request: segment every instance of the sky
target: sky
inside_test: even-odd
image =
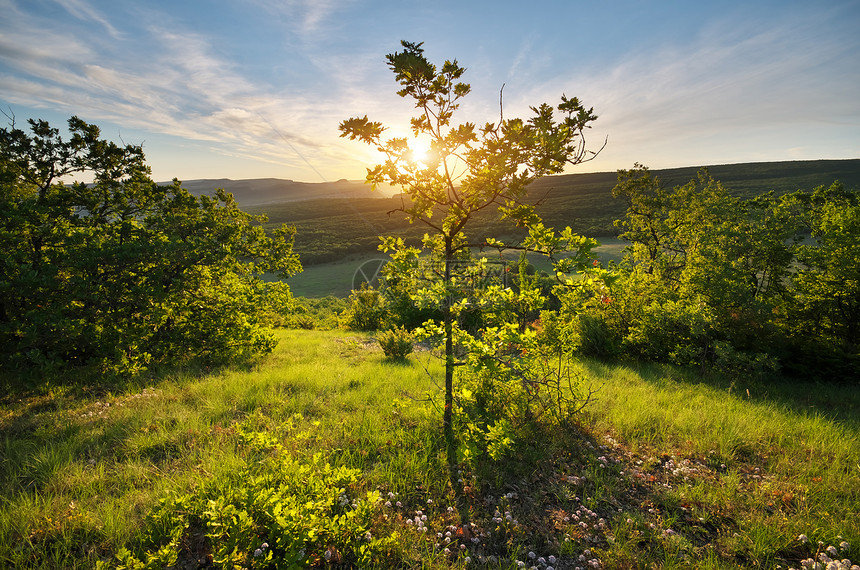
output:
[[[412,104],[396,95],[397,85],[384,57],[400,49],[400,41],[424,42],[425,54],[435,64],[453,58],[468,70],[462,79],[473,86],[454,121],[497,121],[502,85],[505,117],[527,117],[530,105],[557,104],[562,94],[578,97],[599,116],[587,134],[589,149],[606,148],[591,162],[571,167],[568,172],[602,172],[630,168],[638,162],[654,169],[744,162],[860,158],[860,0],[699,1],[463,0],[0,0],[0,108],[20,125],[35,117],[61,128],[72,114],[101,127],[103,138],[143,146],[155,180],[215,178],[279,178],[307,182],[359,179],[382,158],[373,148],[339,137],[338,125],[346,118],[366,115],[389,126],[392,135],[406,135]]]

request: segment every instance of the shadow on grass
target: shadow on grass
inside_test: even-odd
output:
[[[576,423],[561,427],[537,427],[510,455],[499,461],[480,458],[465,481],[473,507],[472,517],[481,538],[476,544],[463,541],[473,559],[490,564],[540,566],[539,558],[555,557],[554,567],[587,567],[618,568],[660,566],[675,559],[678,541],[690,544],[691,561],[714,549],[719,536],[738,530],[733,514],[718,506],[683,502],[671,488],[685,480],[677,472],[681,459],[664,455],[652,457],[634,454],[614,439],[599,437]],[[725,564],[742,564],[746,553],[725,552],[720,555]],[[697,464],[698,476],[705,480],[715,479],[716,473],[703,464]]]
[[[612,373],[613,368],[623,367],[633,371],[642,380],[656,386],[665,387],[675,382],[693,386],[698,385],[758,404],[773,404],[788,411],[802,415],[819,416],[838,423],[852,430],[860,430],[860,390],[855,382],[843,380],[826,382],[777,376],[766,378],[731,376],[698,367],[682,367],[666,364],[639,362],[627,362],[609,363],[596,360],[583,359],[582,363],[589,375],[596,378]]]
[[[157,465],[169,463],[186,452],[188,433],[179,432],[174,418],[152,422],[143,415],[139,418],[120,411],[156,395],[165,383],[176,384],[192,383],[218,374],[227,368],[199,363],[180,367],[158,367],[136,376],[106,375],[92,368],[38,375],[30,373],[4,375],[0,384],[4,388],[0,397],[0,458],[0,491],[10,502],[23,493],[40,492],[56,473],[61,473],[74,464],[82,464],[87,469],[135,457]],[[214,425],[219,421],[229,423],[230,418],[213,414],[210,419]],[[135,436],[151,438],[149,442],[129,444]],[[112,418],[118,413],[122,414],[122,422]],[[241,410],[235,407],[226,413],[234,414]]]

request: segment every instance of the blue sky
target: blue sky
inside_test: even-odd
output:
[[[473,89],[461,108],[461,120],[481,123],[497,119],[499,91],[504,83],[505,117],[526,116],[530,105],[557,102],[562,93],[580,98],[600,116],[589,134],[590,146],[597,149],[608,136],[608,145],[597,159],[570,172],[610,171],[642,163],[654,168],[762,161],[860,157],[860,1],[548,1],[198,0],[0,0],[0,105],[21,123],[33,116],[60,126],[73,114],[101,126],[103,137],[143,145],[156,180],[277,177],[309,182],[364,178],[365,168],[380,160],[373,150],[337,136],[340,120],[366,114],[405,135],[412,106],[395,94],[396,85],[383,57],[399,48],[399,40],[422,41],[430,61],[459,60]]]

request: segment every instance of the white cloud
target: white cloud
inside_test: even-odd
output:
[[[291,69],[291,75],[254,74],[271,64],[264,60],[249,66],[234,58],[242,42],[225,45],[212,29],[189,29],[179,18],[150,6],[115,4],[117,11],[97,11],[89,0],[55,0],[75,17],[55,20],[6,0],[0,2],[16,25],[0,24],[0,98],[5,102],[78,114],[95,122],[106,120],[141,131],[207,142],[217,153],[308,170],[305,159],[332,179],[342,177],[343,168],[360,177],[366,166],[379,159],[371,148],[338,138],[337,124],[346,117],[364,114],[405,131],[413,111],[409,101],[396,96],[394,81],[379,52],[361,52],[382,43],[362,39],[344,50],[347,27],[356,23],[341,16],[356,0],[245,0],[274,21],[273,30],[284,30],[283,46],[271,46],[273,64]],[[685,44],[669,38],[645,51],[632,51],[589,68],[583,57],[572,63],[568,54],[551,50],[550,41],[538,35],[511,38],[510,62],[489,80],[487,69],[499,63],[499,55],[480,52],[460,54],[470,71],[466,79],[483,85],[464,101],[461,120],[489,121],[498,118],[499,88],[506,72],[505,117],[528,115],[528,105],[557,101],[561,93],[579,97],[600,116],[589,136],[596,143],[611,135],[605,157],[588,168],[612,168],[662,156],[695,161],[695,152],[726,156],[750,151],[755,131],[780,129],[787,153],[816,146],[787,131],[793,126],[831,124],[857,128],[860,67],[856,39],[845,45],[845,35],[828,35],[827,26],[836,15],[825,10],[817,22],[777,15],[767,25],[715,19]],[[338,39],[338,52],[327,48],[332,38]]]
[[[247,0],[251,3],[282,19],[293,31],[305,34],[312,34],[320,30],[328,21],[331,15],[343,6],[354,3],[354,0]]]
[[[77,18],[84,20],[90,20],[95,22],[102,26],[113,38],[121,38],[120,32],[113,26],[109,20],[84,0],[56,0],[67,12]]]
[[[590,138],[601,141],[606,133],[610,138],[609,146],[601,158],[604,163],[615,160],[628,165],[644,155],[675,163],[686,160],[707,161],[708,152],[742,162],[751,151],[749,141],[763,142],[756,132],[766,129],[778,139],[787,136],[785,154],[804,136],[803,129],[822,122],[847,119],[857,125],[859,105],[855,96],[860,75],[847,69],[840,75],[839,65],[858,67],[858,63],[840,56],[853,48],[823,34],[826,23],[775,18],[770,28],[743,27],[734,22],[717,22],[690,45],[667,43],[659,50],[645,53],[632,52],[605,71],[573,69],[563,70],[557,77],[534,86],[511,105],[523,110],[526,103],[556,98],[562,92],[580,97],[586,105],[593,106],[599,117]]]

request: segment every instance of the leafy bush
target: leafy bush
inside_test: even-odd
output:
[[[578,316],[575,322],[575,328],[578,334],[578,340],[579,350],[582,355],[607,360],[612,360],[620,355],[620,339],[618,334],[602,316],[584,313]]]
[[[295,307],[289,318],[285,319],[284,326],[309,330],[315,329],[324,330],[330,330],[338,328],[340,314],[347,308],[347,300],[331,296],[316,298],[296,297],[295,302]]]
[[[622,262],[601,279],[585,279],[562,296],[561,327],[573,330],[581,353],[605,358],[620,351],[637,358],[681,364],[713,366],[732,375],[764,376],[782,368],[789,373],[855,379],[860,368],[860,298],[857,276],[860,263],[860,208],[857,195],[838,184],[776,198],[770,193],[745,202],[735,197],[704,171],[687,185],[666,189],[644,167],[619,173],[619,183],[612,192],[628,201],[627,217],[618,223],[630,245]]]
[[[380,334],[377,339],[386,357],[393,359],[403,359],[413,351],[413,347],[414,337],[412,333],[403,327],[395,327]]]
[[[372,331],[380,329],[389,317],[389,312],[385,297],[377,290],[363,283],[360,289],[353,290],[349,298],[347,308],[341,315],[341,321],[346,328],[359,331]]]
[[[485,339],[473,342],[470,352],[470,365],[460,378],[460,390],[456,400],[463,423],[461,430],[465,434],[463,452],[466,458],[486,458],[497,461],[530,444],[532,434],[543,429],[565,424],[588,403],[591,394],[583,384],[582,376],[574,370],[570,354],[555,345],[544,344],[548,335],[531,331],[519,333],[515,324],[487,330]]]
[[[391,560],[400,537],[396,532],[386,537],[374,537],[371,532],[381,500],[378,492],[358,493],[354,490],[361,474],[359,470],[332,466],[317,455],[308,463],[292,458],[272,434],[245,430],[242,426],[236,426],[247,454],[243,466],[237,471],[203,483],[199,489],[190,494],[165,498],[149,518],[151,544],[143,547],[137,554],[124,547],[117,554],[120,569],[156,568],[173,567],[180,555],[199,554],[187,551],[186,533],[199,531],[203,534],[215,565],[227,568],[287,568],[335,564],[350,567],[371,565],[381,560]]]
[[[292,320],[291,318],[291,323],[294,327],[306,330],[314,330],[316,327],[316,322],[312,316],[306,315],[296,315]]]
[[[764,379],[777,373],[780,369],[779,360],[774,356],[764,352],[753,353],[736,350],[729,342],[716,342],[714,348],[715,353],[714,362],[714,369],[730,378],[741,378]]]

